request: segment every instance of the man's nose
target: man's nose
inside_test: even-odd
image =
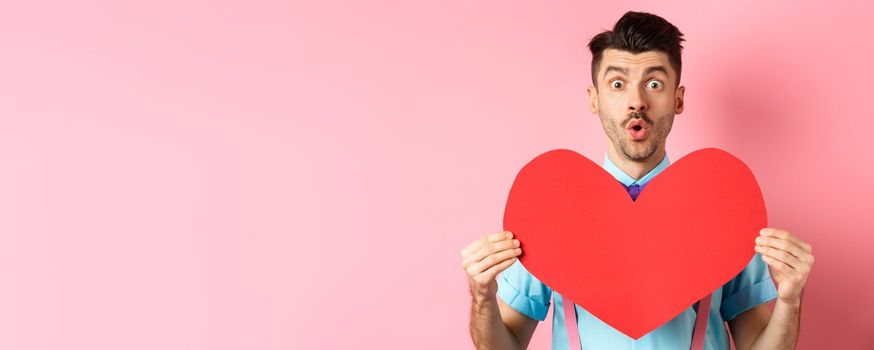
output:
[[[642,92],[637,89],[632,89],[629,91],[628,108],[628,112],[636,112],[641,113],[646,111],[647,107],[647,102],[645,96]]]

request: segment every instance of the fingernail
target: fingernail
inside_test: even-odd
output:
[[[514,239],[513,241],[513,245],[517,247],[519,246],[519,241]]]
[[[512,232],[507,232],[506,237],[508,238],[512,238],[513,236]]]

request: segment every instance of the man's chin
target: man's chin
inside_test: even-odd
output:
[[[655,153],[656,148],[652,148],[648,145],[632,145],[622,150],[624,154],[625,154],[627,158],[633,161],[642,162],[649,160]]]
[[[627,155],[629,159],[635,162],[646,162],[649,158],[649,156],[643,157],[645,156]]]

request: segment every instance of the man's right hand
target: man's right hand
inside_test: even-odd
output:
[[[506,231],[485,235],[469,245],[461,251],[462,262],[469,279],[471,293],[475,300],[479,302],[495,297],[497,290],[496,276],[514,263],[522,252],[519,241],[513,238],[513,233]]]

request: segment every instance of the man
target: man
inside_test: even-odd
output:
[[[591,40],[593,86],[587,88],[590,112],[599,116],[606,135],[608,148],[603,167],[627,188],[633,200],[650,180],[669,165],[665,144],[675,116],[683,111],[684,86],[680,86],[682,34],[677,27],[657,15],[629,11],[617,22],[612,31],[600,33]],[[707,349],[729,349],[728,335],[722,321],[727,321],[737,349],[794,349],[798,335],[802,292],[814,260],[810,246],[786,230],[764,227],[755,241],[750,243],[757,253],[744,270],[712,295],[709,324],[705,337]],[[554,302],[553,349],[562,349],[568,346],[561,296],[533,277],[517,259],[523,250],[509,231],[485,235],[462,250],[462,262],[468,277],[473,298],[470,325],[471,336],[478,349],[526,349],[538,322],[545,319],[552,298]],[[692,305],[677,317],[635,341],[600,321],[579,305],[575,305],[580,340],[584,349],[689,349],[696,313]],[[775,298],[773,314],[766,303]]]

